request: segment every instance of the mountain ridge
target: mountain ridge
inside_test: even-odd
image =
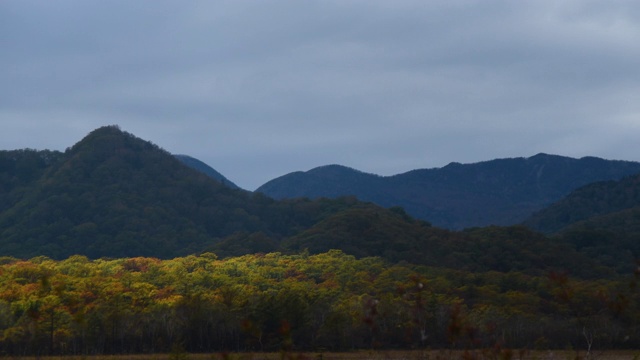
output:
[[[614,179],[640,172],[640,162],[609,160],[593,157],[573,158],[540,153],[527,158],[506,158],[467,164],[453,162],[441,168],[417,169],[390,176],[380,176],[337,165],[316,167],[305,172],[294,172],[269,181],[255,190],[277,199],[303,197],[314,198],[353,195],[364,201],[370,201],[385,207],[402,206],[411,215],[439,226],[454,229],[477,226],[518,224],[534,212],[558,200],[580,186],[596,181]]]
[[[160,147],[114,127],[103,127],[95,130],[62,154],[31,153],[3,163],[8,167],[0,169],[0,188],[9,190],[0,193],[4,205],[0,212],[0,251],[3,255],[24,258],[43,256],[60,259],[78,254],[93,258],[151,257],[164,258],[211,252],[223,257],[269,252],[298,253],[315,253],[338,249],[358,257],[380,256],[391,262],[414,261],[422,265],[488,271],[507,271],[515,269],[534,274],[566,269],[584,277],[608,276],[611,272],[573,249],[524,228],[502,228],[487,232],[456,232],[434,227],[427,222],[414,219],[399,207],[387,209],[351,196],[338,198],[274,200],[262,194],[231,188],[188,166]],[[13,181],[22,173],[17,170],[17,160],[31,157],[39,160],[31,167],[25,165],[28,182]],[[484,253],[497,254],[507,250],[511,254],[499,262]],[[558,254],[570,256],[571,262],[559,259]],[[340,173],[344,167],[330,167]],[[538,249],[551,249],[548,254]],[[356,180],[364,175],[356,173]]]

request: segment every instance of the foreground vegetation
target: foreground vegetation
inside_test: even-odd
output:
[[[0,259],[0,352],[9,355],[83,355],[184,352],[203,353],[262,351],[322,351],[414,349],[528,349],[569,348],[582,351],[615,348],[638,348],[640,344],[640,313],[634,277],[600,280],[579,280],[555,273],[543,277],[514,272],[493,272],[475,273],[418,266],[403,263],[392,265],[379,258],[357,259],[338,250],[316,255],[257,254],[221,260],[211,253],[165,260],[153,258],[90,259],[76,255],[60,262],[41,256],[27,261],[10,258]]]
[[[603,360],[633,360],[640,357],[640,352],[631,350],[620,350],[600,351],[588,357],[584,352],[571,350],[503,350],[498,353],[490,349],[473,351],[457,350],[399,350],[377,351],[325,352],[313,352],[295,353],[277,352],[267,353],[263,352],[255,353],[248,352],[240,353],[229,353],[225,352],[209,354],[202,353],[198,354],[176,353],[144,355],[99,355],[90,357],[82,356],[62,356],[45,357],[43,359],[58,360],[84,360],[88,359],[95,360],[174,360],[178,359],[191,360],[275,360],[289,359],[310,360],[423,360],[477,359],[482,360],[487,359],[542,360],[566,360],[585,359],[589,358]],[[44,357],[19,357],[23,360],[40,360]]]

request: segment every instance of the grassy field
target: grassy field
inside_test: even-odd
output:
[[[616,360],[631,360],[640,359],[640,350],[614,351],[607,351],[593,352],[589,358],[585,352],[580,352],[561,350],[531,351],[524,351],[516,350],[497,353],[489,350],[476,350],[472,352],[441,350],[417,351],[367,351],[332,353],[257,353],[204,354],[171,354],[137,355],[97,356],[59,356],[34,358],[36,357],[14,357],[10,359],[31,360],[219,360],[292,360],[297,359],[318,360],[437,360],[458,359],[499,360],[568,360],[583,359]]]

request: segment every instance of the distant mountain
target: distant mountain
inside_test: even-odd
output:
[[[341,196],[352,195],[364,201],[370,201],[385,207],[401,206],[412,216],[428,221],[437,226],[453,229],[492,225],[508,225],[520,223],[533,213],[558,200],[578,187],[597,181],[618,179],[631,174],[640,173],[640,162],[606,160],[593,157],[577,159],[553,155],[539,154],[528,158],[501,159],[471,164],[452,163],[442,168],[413,170],[402,174],[385,177],[365,173],[338,165],[323,166],[306,172],[295,172],[272,180],[255,190],[277,199],[283,199],[300,197],[317,198],[322,197],[335,198]]]
[[[186,165],[207,175],[212,178],[219,181],[224,185],[234,189],[239,189],[239,187],[235,184],[229,180],[217,171],[205,163],[195,158],[191,157],[187,155],[179,155],[180,154],[173,156]]]

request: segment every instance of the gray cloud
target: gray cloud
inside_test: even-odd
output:
[[[124,129],[176,153],[185,153],[200,158],[246,189],[252,189],[278,175],[335,162],[378,174],[392,174],[418,168],[441,166],[451,161],[470,162],[546,152],[578,157],[588,155],[639,161],[640,109],[640,47],[640,4],[634,1],[593,2],[589,1],[348,1],[186,1],[8,0],[0,2],[0,102],[1,148],[66,148],[97,126],[118,123]]]

